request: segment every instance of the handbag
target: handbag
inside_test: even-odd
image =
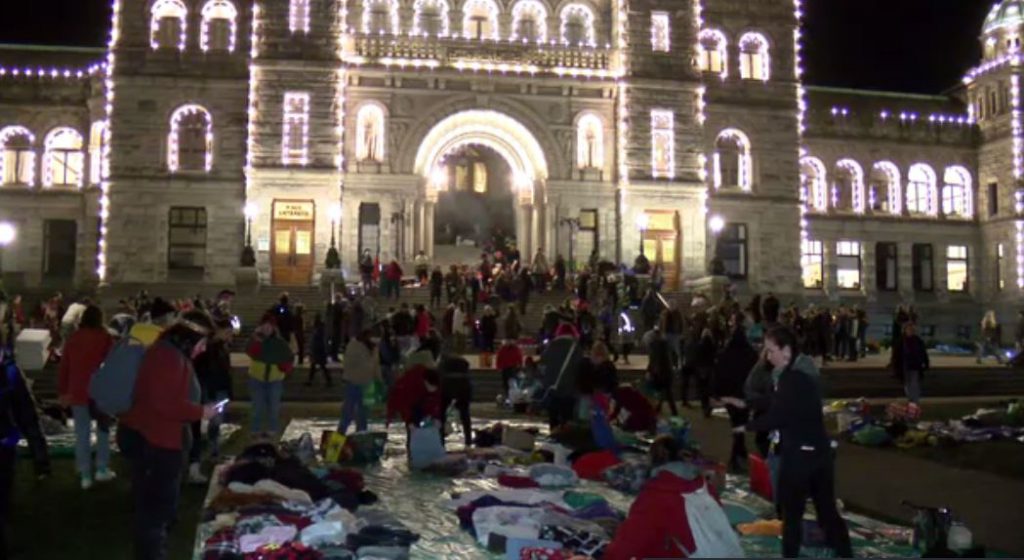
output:
[[[423,425],[411,427],[409,441],[409,460],[412,468],[418,470],[422,469],[441,459],[446,455],[438,426],[432,421],[427,421]]]

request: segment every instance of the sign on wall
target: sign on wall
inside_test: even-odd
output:
[[[298,221],[314,221],[314,204],[311,202],[275,202],[273,220]]]

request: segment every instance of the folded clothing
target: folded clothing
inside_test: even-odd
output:
[[[260,532],[240,535],[238,538],[239,548],[244,553],[250,553],[267,546],[276,545],[281,545],[290,541],[297,535],[298,531],[294,526],[279,525],[263,528]]]
[[[558,466],[553,464],[542,463],[531,466],[529,470],[529,476],[542,487],[561,487],[574,486],[579,483],[579,478],[573,470],[567,467]]]
[[[231,482],[227,489],[237,494],[262,494],[272,496],[284,501],[292,501],[311,504],[312,500],[309,494],[303,491],[290,488],[270,479],[262,479],[254,485],[247,484],[240,482]]]
[[[782,532],[783,524],[781,520],[760,520],[750,523],[738,524],[737,529],[741,535],[748,536],[771,536],[776,537],[781,536]]]
[[[534,488],[542,486],[537,481],[529,477],[518,476],[505,474],[502,474],[497,477],[498,482],[501,486],[513,488]]]

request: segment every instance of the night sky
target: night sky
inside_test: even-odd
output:
[[[926,93],[939,93],[957,84],[963,73],[981,57],[978,36],[983,18],[995,0],[804,0],[806,12],[803,47],[807,84]],[[88,46],[103,46],[106,42],[110,0],[36,0],[28,3],[6,0],[5,16],[0,21],[0,42]]]

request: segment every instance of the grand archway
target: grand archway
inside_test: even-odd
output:
[[[548,176],[548,164],[542,148],[534,136],[522,123],[503,113],[491,110],[468,110],[451,115],[438,123],[424,136],[416,155],[414,171],[422,178],[423,216],[420,249],[434,255],[440,243],[452,244],[457,236],[461,242],[473,241],[470,247],[478,247],[492,239],[502,239],[502,228],[514,228],[505,237],[513,240],[526,259],[542,244],[546,233],[543,221],[543,188]],[[471,231],[467,231],[458,220],[448,220],[454,212],[471,216],[476,212],[480,218]],[[506,221],[503,212],[511,207],[511,213]],[[435,225],[435,219],[444,221]]]

